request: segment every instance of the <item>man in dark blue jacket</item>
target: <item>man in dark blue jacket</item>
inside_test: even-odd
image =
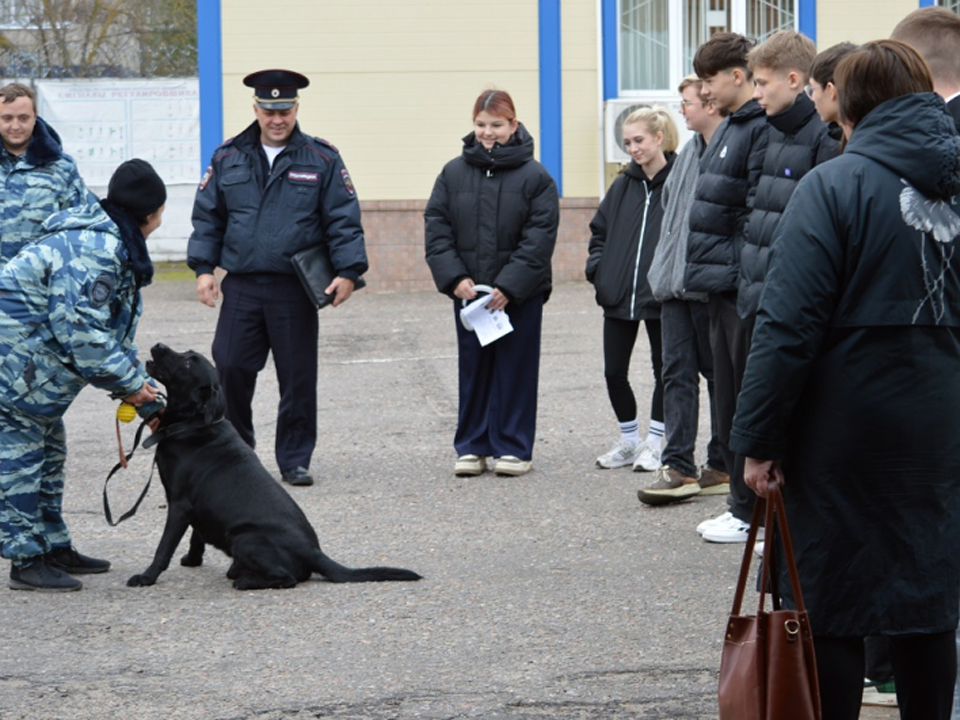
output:
[[[317,437],[317,407],[318,321],[316,308],[296,277],[291,258],[298,250],[324,243],[337,276],[326,289],[334,307],[350,298],[356,281],[368,268],[356,190],[335,146],[302,133],[297,122],[298,90],[310,84],[305,76],[285,70],[267,70],[248,75],[243,82],[254,90],[256,122],[217,149],[198,189],[193,212],[194,231],[188,245],[188,265],[197,272],[199,301],[213,307],[220,294],[214,271],[217,266],[228,272],[223,281],[223,301],[212,349],[227,403],[227,416],[250,446],[255,446],[251,404],[258,373],[272,350],[279,383],[280,401],[276,433],[276,459],[284,481],[296,486],[314,483],[308,469]]]
[[[702,95],[728,114],[715,132],[701,159],[700,174],[691,211],[685,277],[685,292],[707,292],[711,348],[713,353],[717,433],[724,448],[727,444],[750,343],[752,324],[742,321],[737,312],[737,292],[739,273],[739,253],[745,238],[747,219],[762,169],[767,145],[768,126],[764,111],[752,97],[754,90],[746,56],[754,44],[742,35],[720,32],[699,48],[694,59],[694,69],[703,82]],[[707,539],[717,542],[745,542],[755,494],[743,483],[743,458],[735,458],[727,451],[723,460],[730,475],[731,508],[718,517],[700,524],[697,529]]]

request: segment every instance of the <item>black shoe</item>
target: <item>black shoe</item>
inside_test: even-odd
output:
[[[62,547],[51,550],[45,557],[46,562],[51,566],[59,570],[72,574],[90,574],[107,572],[111,566],[109,561],[90,557],[80,554],[74,547]]]
[[[28,590],[44,592],[63,592],[76,591],[82,589],[82,583],[59,569],[45,562],[43,558],[38,558],[24,567],[11,566],[9,588],[16,590]]]
[[[282,472],[282,480],[287,483],[294,486],[309,486],[314,484],[314,479],[307,470],[301,467],[296,467],[294,469]]]

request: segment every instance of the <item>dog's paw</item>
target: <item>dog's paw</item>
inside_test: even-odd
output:
[[[127,586],[132,587],[142,587],[151,586],[155,584],[156,579],[146,574],[137,574],[128,579]]]
[[[202,555],[195,555],[189,552],[180,558],[180,565],[187,567],[197,567],[202,565],[203,557]]]

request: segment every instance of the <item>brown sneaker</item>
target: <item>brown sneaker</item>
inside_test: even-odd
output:
[[[654,472],[654,483],[646,488],[638,489],[638,497],[641,502],[648,505],[660,505],[678,502],[699,494],[701,490],[696,478],[685,476],[668,466],[663,466]]]
[[[700,470],[698,482],[702,495],[716,495],[729,493],[729,477],[728,473],[717,470],[707,465],[703,465]]]

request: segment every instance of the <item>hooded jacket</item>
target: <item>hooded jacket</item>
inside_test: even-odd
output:
[[[755,100],[750,100],[720,123],[700,161],[700,174],[691,213],[684,287],[687,292],[723,293],[735,292],[738,286],[740,251],[743,245],[747,219],[763,166],[769,128],[764,111]]]
[[[60,212],[47,219],[42,228],[49,235],[26,247],[0,270],[0,409],[17,412],[41,423],[60,417],[87,383],[123,398],[138,391],[148,379],[144,367],[138,362],[134,338],[141,309],[139,288],[149,283],[153,272],[143,235],[135,221],[126,211],[105,201]]]
[[[879,105],[857,124],[843,155],[812,170],[797,186],[775,232],[769,267],[730,440],[734,453],[755,458],[779,458],[786,478],[784,493],[805,601],[815,633],[829,637],[948,632],[956,628],[960,585],[960,306],[960,139],[940,97],[930,92],[897,97]]]
[[[591,234],[585,271],[587,280],[594,284],[597,304],[604,308],[604,317],[627,320],[658,319],[660,311],[659,302],[654,298],[647,276],[659,241],[664,212],[661,200],[664,186],[676,159],[675,153],[666,153],[667,164],[650,180],[636,162],[632,161],[610,187],[590,224]]]
[[[25,153],[19,156],[12,155],[0,143],[0,266],[11,259],[27,243],[36,241],[42,234],[41,225],[50,215],[71,207],[96,201],[95,197],[86,189],[73,159],[63,152],[59,136],[42,118],[37,117],[32,136]]]
[[[829,133],[829,128],[819,117],[813,101],[804,93],[800,93],[793,105],[781,112],[767,118],[770,126],[766,154],[748,222],[744,245],[740,254],[740,273],[737,306],[740,317],[746,319],[752,318],[756,311],[768,264],[770,247],[778,222],[798,182],[814,167],[839,155],[839,143]]]
[[[534,159],[534,141],[521,122],[510,141],[487,150],[472,133],[463,138],[463,154],[446,164],[436,181],[425,211],[425,256],[438,291],[453,297],[453,291],[462,279],[469,277],[476,283],[498,287],[513,302],[522,303],[527,299],[541,294],[548,298],[552,287],[551,260],[555,245],[559,220],[559,202],[556,184],[544,167]]]
[[[338,275],[355,280],[368,269],[359,202],[351,179],[336,148],[323,140],[305,135],[296,125],[286,146],[274,160],[272,169],[268,167],[260,142],[260,127],[254,122],[239,135],[227,141],[216,150],[197,191],[192,216],[194,230],[188,242],[187,263],[197,274],[212,273],[217,266],[237,274],[295,274],[290,257],[300,250],[322,243],[328,247],[332,264]]]

